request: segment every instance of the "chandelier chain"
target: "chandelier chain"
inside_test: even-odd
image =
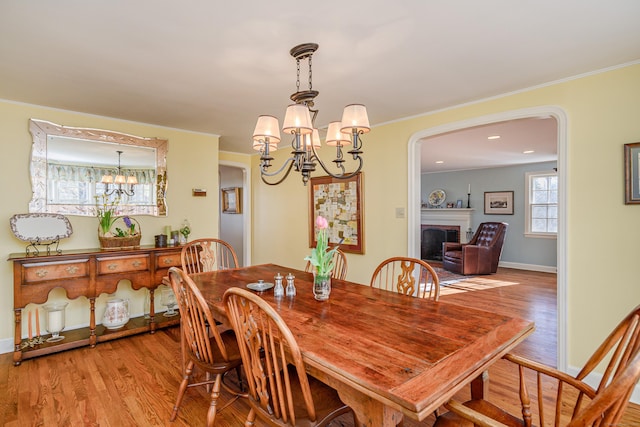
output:
[[[312,55],[309,55],[308,59],[309,67],[309,78],[308,82],[309,86],[309,90],[312,90]]]
[[[296,84],[296,92],[299,92],[300,90],[300,59],[298,58],[296,58],[297,73]]]

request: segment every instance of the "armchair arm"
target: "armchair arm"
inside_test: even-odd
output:
[[[465,419],[474,423],[474,425],[482,427],[509,427],[497,421],[454,400],[451,400],[444,405],[448,410]]]
[[[467,246],[466,245],[455,242],[443,242],[443,251],[458,250],[462,250],[463,246]]]
[[[559,380],[574,387],[579,391],[584,393],[587,396],[591,398],[595,397],[596,391],[590,386],[582,381],[575,378],[563,372],[549,366],[518,356],[511,354],[507,354],[502,358],[523,367]]]

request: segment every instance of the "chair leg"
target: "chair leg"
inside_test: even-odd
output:
[[[217,409],[217,401],[219,397],[221,384],[222,376],[221,374],[217,374],[215,380],[211,394],[211,400],[209,408],[207,415],[207,426],[212,427],[214,426]]]
[[[176,419],[178,411],[187,388],[193,370],[194,364],[193,362],[189,362],[186,367],[184,372],[183,379],[180,385],[178,390],[178,394],[170,419],[172,422]]]
[[[254,410],[252,408],[249,413],[245,422],[245,427],[252,427],[254,426],[254,422],[256,418],[256,414]]]

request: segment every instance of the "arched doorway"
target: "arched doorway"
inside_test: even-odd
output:
[[[561,108],[551,106],[533,108],[511,111],[479,117],[426,129],[416,132],[410,137],[408,145],[408,255],[414,257],[420,258],[420,224],[421,190],[420,167],[421,139],[471,127],[480,126],[510,120],[546,116],[551,116],[555,118],[558,124],[558,144],[557,149],[558,157],[557,161],[558,167],[559,193],[558,201],[559,205],[557,247],[557,271],[558,339],[558,358],[557,365],[559,369],[566,370],[567,366],[567,330],[566,272],[567,254],[567,217],[566,213],[567,199],[566,189],[567,165],[567,115]]]

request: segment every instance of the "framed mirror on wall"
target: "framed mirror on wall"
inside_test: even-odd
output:
[[[167,216],[166,192],[167,188],[167,176],[166,157],[168,149],[168,140],[140,137],[112,131],[64,126],[41,120],[30,119],[30,129],[33,139],[30,168],[33,196],[29,206],[29,213],[56,213],[68,215],[96,216],[96,197],[106,197],[112,200],[119,198],[120,215],[142,215]]]

